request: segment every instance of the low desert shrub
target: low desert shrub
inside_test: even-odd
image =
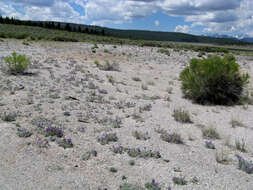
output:
[[[134,166],[135,165],[135,161],[134,160],[130,160],[128,163],[130,164],[128,165]]]
[[[30,63],[30,60],[26,55],[18,54],[15,52],[13,52],[10,56],[5,59],[6,64],[7,62],[7,67],[8,71],[12,74],[23,74],[28,67]]]
[[[133,135],[137,140],[146,140],[150,139],[150,135],[149,137],[148,132],[144,133],[139,131],[135,131],[134,130]]]
[[[180,134],[176,133],[171,133],[171,134],[166,132],[166,133],[161,134],[161,139],[166,142],[171,143],[180,144],[184,144],[183,140]]]
[[[173,116],[176,121],[183,123],[192,123],[191,119],[190,118],[189,112],[184,110],[180,108],[181,109],[175,109],[172,116]]]
[[[206,128],[202,130],[202,133],[205,138],[210,139],[220,139],[220,137],[219,133],[218,133],[216,128],[212,127],[208,127],[210,128]]]
[[[110,172],[115,173],[117,173],[118,170],[116,168],[112,167],[110,168]]]
[[[95,150],[90,150],[92,151],[88,151],[83,154],[81,158],[82,158],[82,160],[86,161],[89,160],[93,155],[93,157],[97,157],[97,151]]]
[[[249,76],[248,74],[241,74],[240,70],[240,66],[236,63],[235,59],[230,55],[225,55],[223,59],[218,56],[211,57],[206,59],[192,59],[189,66],[182,71],[180,75],[180,79],[182,82],[181,88],[185,96],[201,104],[231,105],[239,101],[245,86],[248,82]]]
[[[245,126],[241,121],[234,119],[232,119],[230,123],[231,123],[232,128],[239,127],[245,127]]]
[[[26,138],[30,137],[33,133],[30,131],[24,128],[18,128],[17,131],[17,135],[20,137]]]
[[[161,190],[161,189],[160,185],[156,182],[154,181],[156,180],[152,179],[152,182],[149,182],[145,183],[145,188],[149,190]]]
[[[206,148],[211,149],[215,149],[215,145],[211,142],[213,141],[206,141],[205,144]]]
[[[108,61],[107,60],[104,64],[97,62],[99,61],[95,61],[94,63],[100,70],[107,71],[120,71],[119,64],[114,62],[112,63],[111,63]]]
[[[127,154],[131,157],[134,157],[147,158],[145,159],[149,158],[153,158],[157,159],[161,158],[161,155],[159,151],[156,151],[148,150],[144,148],[145,149],[135,148],[127,148],[126,150]]]
[[[244,139],[238,140],[240,139],[236,139],[235,141],[235,145],[236,149],[242,152],[247,152],[246,145],[246,143]]]
[[[11,112],[9,113],[4,113],[1,117],[2,120],[7,122],[11,122],[16,121],[17,115],[15,112]]]
[[[174,183],[174,184],[179,185],[187,185],[188,182],[187,181],[185,178],[186,177],[173,177],[173,179],[172,179]]]
[[[117,137],[116,133],[107,133],[97,138],[98,142],[102,145],[109,144],[109,142],[114,142],[118,141],[118,137]]]
[[[168,49],[160,49],[156,52],[160,53],[165,54],[165,55],[170,56],[170,53]]]
[[[49,126],[50,127],[47,127],[44,131],[44,135],[47,137],[52,136],[56,136],[61,138],[62,136],[63,138],[63,130],[61,128]]]
[[[228,151],[224,149],[219,149],[221,150],[217,150],[215,154],[216,162],[222,164],[226,165],[230,163],[231,159],[229,157],[229,153]]]

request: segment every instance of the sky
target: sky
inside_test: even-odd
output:
[[[19,19],[26,20],[57,21],[95,25],[121,29],[127,29],[150,30],[158,31],[179,32],[201,35],[210,34],[221,34],[233,36],[237,36],[241,35],[253,37],[253,0],[0,0],[0,15],[5,16],[14,17]]]

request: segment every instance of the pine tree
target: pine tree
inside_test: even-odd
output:
[[[69,31],[73,31],[72,30],[69,23],[67,23],[65,27],[65,30]]]
[[[103,29],[101,33],[104,37],[105,35],[105,30]]]
[[[78,32],[81,33],[82,31],[81,27],[79,26],[78,28]]]
[[[57,25],[57,29],[61,30],[59,29],[61,29],[61,24],[59,22]]]
[[[1,14],[0,16],[0,23],[4,23],[4,20]]]

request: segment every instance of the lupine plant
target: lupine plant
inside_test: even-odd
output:
[[[241,157],[242,156],[237,155],[238,161],[238,168],[243,171],[244,171],[249,174],[253,174],[253,163],[249,161],[248,161]]]
[[[63,137],[63,130],[61,128],[49,126],[50,127],[47,127],[44,131],[44,133],[46,137],[51,136]]]
[[[145,184],[146,189],[151,190],[161,190],[161,189],[160,185],[156,182],[155,181],[153,178],[151,183],[149,182]]]

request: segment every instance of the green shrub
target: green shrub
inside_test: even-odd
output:
[[[12,55],[6,58],[5,61],[8,65],[8,71],[12,74],[20,74],[24,73],[27,68],[29,65],[30,64],[30,60],[26,55],[18,54],[15,52],[13,52]]]
[[[217,128],[210,127],[205,129],[204,130],[203,128],[202,133],[205,138],[214,139],[220,139],[220,136],[216,129]]]
[[[170,56],[170,53],[168,49],[166,49],[162,48],[164,49],[160,49],[156,52],[164,54],[168,56]]]
[[[181,88],[185,96],[186,97],[192,99],[197,102],[203,104],[210,103],[208,104],[228,105],[236,103],[240,98],[242,94],[244,86],[248,83],[249,75],[247,74],[241,74],[239,65],[235,61],[231,56],[225,56],[223,59],[218,56],[214,56],[206,59],[192,59],[189,66],[182,71],[180,75],[180,79],[182,82]]]
[[[26,39],[29,35],[26,33],[16,33],[18,34],[14,34],[15,38],[18,39]]]
[[[20,137],[26,138],[30,137],[33,133],[28,130],[24,128],[18,128],[17,131],[17,135]]]
[[[183,123],[192,123],[190,116],[188,111],[186,111],[181,108],[179,109],[175,109],[172,116],[173,116],[176,121]]]
[[[0,34],[1,39],[2,38],[6,38],[6,34],[2,32]]]

